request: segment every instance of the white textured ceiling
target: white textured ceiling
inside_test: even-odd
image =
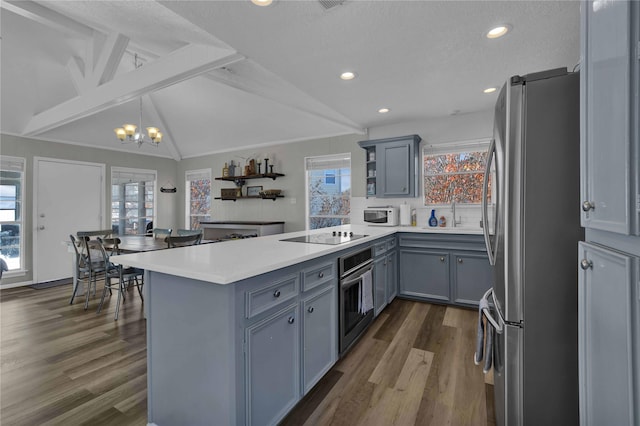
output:
[[[270,7],[256,7],[248,0],[228,1],[2,1],[1,104],[0,130],[5,133],[170,157],[178,159],[258,145],[352,133],[379,126],[491,109],[497,95],[482,94],[483,88],[501,85],[509,76],[559,67],[573,68],[579,60],[579,1],[348,1],[327,11],[316,1],[277,1]],[[166,135],[161,148],[119,144],[112,130],[125,122],[138,122],[138,96],[143,95],[143,125],[157,125]],[[104,53],[114,52],[110,62],[116,69],[96,83],[92,69],[101,70]],[[506,22],[513,30],[501,39],[489,40],[483,35],[493,26]],[[359,78],[345,83],[337,77],[344,70],[355,70]],[[134,71],[133,54],[140,55],[145,65]],[[376,110],[388,106],[392,112],[382,115]],[[197,46],[211,46],[203,55]],[[80,65],[73,72],[70,61]]]

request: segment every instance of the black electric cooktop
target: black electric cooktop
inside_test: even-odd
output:
[[[352,234],[354,232],[347,232],[335,231],[330,233],[314,234],[310,234],[281,240],[279,241],[293,242],[308,243],[319,244],[336,245],[349,242],[358,239],[366,237],[367,235]]]

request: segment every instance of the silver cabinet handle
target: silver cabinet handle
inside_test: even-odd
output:
[[[289,317],[288,319],[288,323],[291,324],[293,324],[295,320],[294,317]]]
[[[309,314],[310,313],[313,313],[314,311],[314,309],[311,305],[308,309]]]
[[[443,255],[441,258],[440,256],[440,261],[443,262],[445,261],[445,257]]]
[[[580,265],[583,270],[592,269],[593,267],[593,262],[587,259],[582,259],[580,263]]]
[[[463,263],[463,259],[461,258],[459,258],[457,259],[458,263]]]
[[[320,272],[319,272],[318,276],[319,278],[323,278],[324,277],[324,273],[322,271]]]
[[[595,202],[591,201],[584,201],[582,204],[582,210],[585,212],[596,209],[595,208]]]
[[[273,296],[276,298],[280,297],[281,294],[279,290],[275,290],[277,291],[274,291]]]

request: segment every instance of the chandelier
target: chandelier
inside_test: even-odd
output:
[[[137,143],[139,148],[144,142],[157,147],[161,141],[163,136],[157,127],[146,127],[147,135],[143,134],[142,117],[142,96],[139,99],[139,126],[132,124],[125,124],[121,127],[114,129],[117,137],[123,144],[132,143]],[[134,54],[135,68],[138,69],[142,64],[138,62],[138,55]]]

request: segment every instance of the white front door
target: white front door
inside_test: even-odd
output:
[[[80,231],[97,230],[105,228],[102,217],[104,209],[104,180],[105,168],[104,164],[79,162],[37,157],[34,160],[34,237],[33,282],[39,283],[71,277],[73,273],[72,266],[73,254],[69,252],[66,242],[70,240],[69,235]]]

